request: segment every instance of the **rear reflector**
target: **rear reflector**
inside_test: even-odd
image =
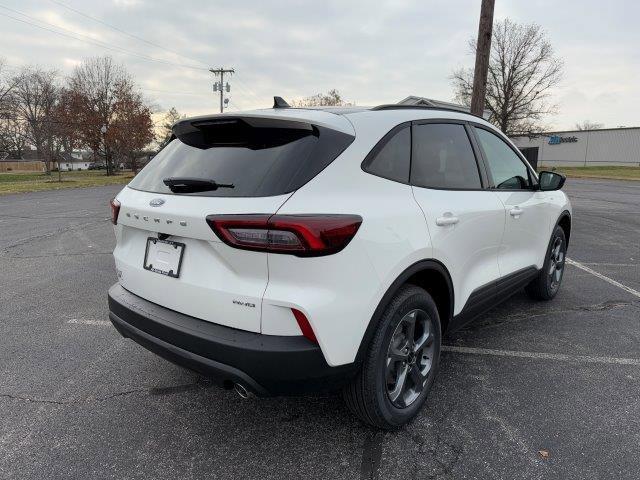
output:
[[[291,309],[301,331],[304,336],[311,341],[315,343],[318,343],[314,332],[308,320],[304,314],[300,311],[292,307]]]
[[[111,222],[116,226],[117,222],[121,203],[115,198],[110,201],[111,213]]]
[[[246,215],[211,215],[207,217],[207,222],[221,240],[232,247],[250,250],[290,254],[303,257],[320,256],[336,253],[345,248],[355,235],[362,222],[362,217],[355,215],[272,215],[248,214]]]

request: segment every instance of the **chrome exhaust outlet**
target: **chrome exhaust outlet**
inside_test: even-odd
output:
[[[250,397],[251,397],[251,393],[242,385],[238,383],[234,383],[234,389],[235,391],[241,398],[246,399]]]

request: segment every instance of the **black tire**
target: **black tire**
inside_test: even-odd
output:
[[[563,230],[560,226],[556,226],[551,237],[545,258],[543,267],[538,274],[525,288],[526,293],[533,299],[547,301],[553,299],[559,291],[563,276],[565,267],[566,251],[567,247],[566,238]]]
[[[436,305],[431,296],[423,289],[413,285],[405,285],[396,293],[385,310],[380,320],[379,325],[366,353],[361,370],[343,392],[346,404],[353,413],[365,423],[381,429],[390,430],[399,428],[415,417],[423,405],[433,384],[439,365],[441,341],[441,325]],[[414,327],[410,329],[412,320]],[[410,336],[413,343],[409,343]]]

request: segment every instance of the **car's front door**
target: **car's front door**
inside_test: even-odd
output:
[[[498,259],[501,277],[506,278],[520,271],[533,267],[537,269],[542,268],[550,234],[551,223],[548,193],[537,190],[535,177],[530,169],[511,146],[497,134],[477,126],[474,130],[484,157],[491,188],[504,205],[506,222]]]
[[[454,288],[454,315],[459,314],[464,307],[466,312],[482,311],[494,301],[495,282],[499,277],[498,260],[497,256],[503,233],[505,218],[504,208],[498,197],[490,190],[484,188],[486,180],[471,142],[469,127],[462,123],[454,123],[443,121],[430,121],[425,123],[417,122],[412,126],[411,182],[414,196],[424,213],[431,238],[434,258],[443,262],[448,268]]]

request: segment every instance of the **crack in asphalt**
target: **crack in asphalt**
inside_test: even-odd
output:
[[[379,472],[381,464],[382,450],[382,444],[384,440],[384,432],[378,431],[370,431],[365,438],[362,455],[360,480],[375,480],[379,478]]]
[[[571,308],[561,309],[554,309],[536,313],[520,313],[495,317],[490,317],[485,320],[477,320],[461,330],[471,332],[499,326],[512,321],[526,320],[551,315],[580,312],[599,312],[608,311],[628,306],[640,305],[640,301],[606,301],[600,303],[589,305],[577,305]]]
[[[455,405],[450,405],[444,412],[431,420],[435,426],[435,436],[431,436],[425,437],[418,431],[414,433],[407,432],[407,436],[410,441],[416,445],[420,454],[428,454],[430,459],[435,463],[436,471],[421,478],[430,479],[440,479],[445,478],[452,479],[456,478],[453,471],[461,459],[464,451],[463,447],[445,438],[445,434],[446,428],[443,427],[444,422],[448,420],[455,409]],[[412,467],[413,471],[412,473],[413,477],[418,478],[419,474],[418,462],[419,456],[415,454]],[[451,452],[451,459],[441,459],[443,452]]]
[[[27,396],[4,393],[0,393],[0,398],[2,398],[30,403],[60,405],[89,404],[107,401],[116,398],[130,395],[138,393],[146,393],[150,396],[163,396],[195,390],[203,390],[213,386],[211,382],[204,379],[193,383],[163,387],[140,388],[122,391],[98,397],[91,397],[84,399],[56,400],[39,398],[35,398]]]
[[[108,219],[102,219],[98,221],[86,222],[68,226],[61,227],[53,231],[42,234],[29,236],[16,241],[8,245],[4,246],[0,252],[1,255],[7,254],[10,249],[21,246],[27,245],[35,241],[53,237],[72,231],[81,230],[85,229],[86,227],[97,226],[109,221]]]
[[[0,254],[0,258],[13,259],[27,259],[50,258],[54,257],[77,256],[84,256],[107,255],[112,255],[113,251],[103,252],[93,252],[89,252],[69,253],[54,253],[42,255],[23,256],[21,255],[10,255]]]
[[[103,214],[103,212],[90,212],[84,215],[50,215],[48,214],[32,216],[17,215],[5,214],[0,214],[0,218],[26,219],[33,220],[61,219],[79,219],[88,218],[99,215]],[[109,219],[105,217],[107,220]]]

